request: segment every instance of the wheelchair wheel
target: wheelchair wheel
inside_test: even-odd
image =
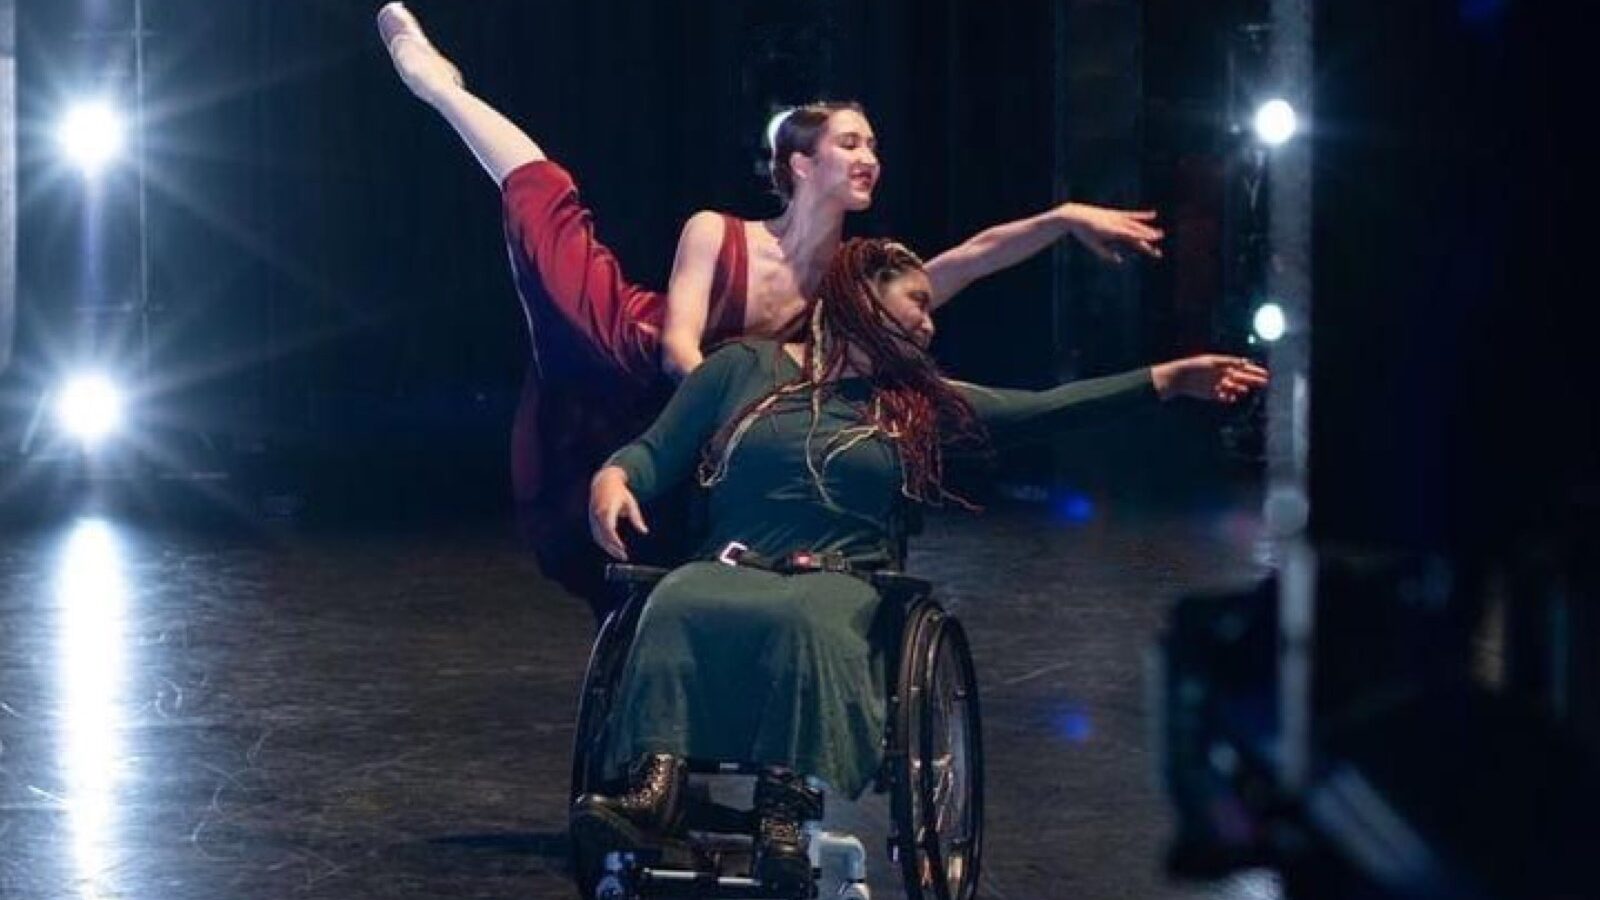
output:
[[[593,644],[581,689],[574,738],[569,796],[569,805],[585,793],[618,793],[619,785],[607,783],[603,776],[605,724],[611,710],[614,692],[631,645],[643,605],[642,598],[633,598],[605,619]],[[596,896],[598,860],[582,858],[578,846],[573,846],[573,866],[580,897],[589,900]]]
[[[893,840],[909,900],[970,900],[976,893],[982,850],[982,758],[978,695],[968,643],[961,625],[930,602],[914,609],[908,617],[901,658],[895,744],[891,805],[895,818]]]
[[[643,603],[631,600],[606,618],[602,625],[592,648],[581,689],[573,745],[569,803],[586,793],[605,793],[616,786],[605,784],[602,777],[604,757],[604,726],[610,712],[615,688],[630,649]]]

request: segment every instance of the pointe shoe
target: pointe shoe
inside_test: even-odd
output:
[[[402,2],[390,2],[381,7],[376,16],[377,28],[399,76],[409,89],[422,100],[431,102],[449,88],[465,88],[465,81],[460,70],[439,52],[427,37],[417,19]]]

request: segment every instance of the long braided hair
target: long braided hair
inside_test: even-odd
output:
[[[852,447],[877,435],[889,439],[897,449],[902,466],[902,494],[915,502],[936,505],[948,500],[970,509],[974,506],[943,487],[945,446],[986,447],[988,438],[969,403],[942,378],[933,360],[877,302],[882,290],[894,278],[922,268],[922,261],[902,244],[880,239],[853,239],[840,246],[808,311],[809,336],[799,376],[752,403],[721,428],[708,445],[700,467],[700,483],[709,488],[726,476],[729,459],[750,427],[787,397],[807,396],[810,402],[811,422],[804,453],[814,483],[825,503],[834,506],[823,476],[829,462]],[[872,387],[870,400],[862,411],[862,424],[830,435],[820,452],[814,448],[823,404],[837,392],[837,377],[863,367]]]

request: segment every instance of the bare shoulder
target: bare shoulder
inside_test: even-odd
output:
[[[725,227],[724,214],[713,210],[699,210],[687,218],[682,229],[683,240],[703,240],[707,238],[720,241]]]
[[[675,271],[682,272],[688,266],[698,270],[705,270],[711,266],[719,253],[723,237],[724,225],[721,214],[713,211],[703,210],[693,214],[685,221],[679,238]]]

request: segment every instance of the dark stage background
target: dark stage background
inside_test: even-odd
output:
[[[418,2],[411,6],[482,97],[520,124],[575,174],[605,238],[639,282],[664,285],[680,221],[704,206],[757,216],[777,210],[757,169],[761,128],[775,106],[818,97],[855,97],[866,104],[882,143],[886,173],[874,209],[849,221],[854,234],[895,234],[929,256],[992,223],[1037,212],[1062,199],[1163,209],[1172,262],[1107,271],[1082,251],[1063,248],[971,288],[942,318],[938,355],[959,377],[1025,387],[1106,372],[1243,336],[1244,322],[1219,331],[1222,26],[1240,5],[1197,12],[1175,2],[795,2]],[[505,493],[506,433],[528,346],[501,245],[497,194],[446,124],[399,85],[371,24],[376,2],[151,0],[148,7],[152,379],[143,388],[152,417],[172,427],[169,442],[199,441],[270,491],[500,504]],[[33,2],[19,8],[21,252],[19,361],[5,377],[12,429],[54,373],[81,295],[85,216],[79,186],[56,171],[46,123],[83,65],[85,18],[116,28],[130,4]],[[1145,470],[1126,484],[1148,486],[1157,448],[1186,447],[1172,482],[1201,482],[1236,466],[1216,440],[1218,418],[1201,412],[1011,459],[1006,471],[1027,482],[1078,482]],[[101,295],[115,296],[133,282],[128,219],[110,215]],[[126,171],[107,187],[108,204],[128,182]]]
[[[1153,896],[1155,835],[1163,830],[1144,733],[1165,717],[1169,786],[1199,872],[1268,862],[1321,876],[1344,840],[1327,819],[1276,826],[1320,809],[1309,791],[1363,766],[1377,777],[1341,881],[1290,876],[1291,896],[1390,896],[1341,888],[1415,871],[1372,864],[1369,823],[1415,823],[1417,840],[1495,896],[1592,896],[1593,749],[1600,744],[1600,446],[1586,288],[1592,163],[1583,140],[1593,34],[1569,4],[1465,0],[1192,3],[1181,0],[416,1],[415,10],[476,88],[575,172],[607,240],[639,282],[664,283],[679,222],[702,206],[757,216],[776,210],[757,172],[760,132],[774,106],[819,97],[859,97],[875,121],[887,166],[875,209],[849,223],[855,234],[894,234],[930,255],[988,225],[1071,200],[1158,207],[1169,230],[1166,262],[1111,270],[1066,246],[971,289],[942,318],[937,354],[958,377],[1032,387],[1202,349],[1244,351],[1254,277],[1315,257],[1313,323],[1273,351],[1311,352],[1273,382],[1275,399],[1310,395],[1310,414],[1275,419],[1273,437],[1305,455],[1308,510],[1259,498],[1260,411],[1181,407],[1004,459],[1003,480],[1055,505],[975,520],[932,518],[921,561],[976,635],[994,751],[995,872],[1030,885],[1068,871],[1067,894]],[[586,613],[542,588],[502,520],[473,523],[457,513],[506,512],[508,428],[528,349],[507,271],[495,192],[448,127],[400,86],[371,26],[377,2],[148,0],[150,355],[136,410],[160,476],[123,485],[188,484],[206,504],[260,518],[388,518],[423,529],[280,529],[327,539],[212,547],[213,533],[171,541],[136,515],[128,592],[145,615],[127,635],[141,662],[141,762],[262,759],[249,784],[201,765],[150,788],[127,858],[152,873],[217,810],[244,824],[207,840],[248,852],[274,892],[285,844],[306,854],[304,889],[344,871],[342,853],[384,842],[357,876],[391,895],[462,876],[449,842],[532,833],[542,874],[560,892],[567,708],[588,631]],[[137,245],[130,165],[90,190],[57,162],[51,123],[100,66],[125,80],[129,0],[0,0],[16,10],[18,312],[13,361],[0,375],[0,520],[79,509],[37,501],[24,490],[93,472],[73,446],[49,460],[18,449],[86,332],[98,332],[101,354],[136,361]],[[1273,156],[1275,175],[1311,147],[1309,247],[1243,248],[1242,136],[1228,130],[1263,44],[1233,26],[1271,7],[1313,17],[1310,135]],[[92,592],[55,587],[56,538],[24,529],[0,543],[0,633],[12,638],[6,704],[87,700],[87,717],[108,724],[111,678],[78,695],[59,686],[123,635]],[[1256,590],[1185,604],[1206,613],[1169,632],[1169,661],[1191,664],[1158,718],[1137,672],[1169,596],[1270,571],[1289,574]],[[24,812],[42,809],[28,765],[55,766],[50,720],[10,714],[5,749]],[[375,815],[355,770],[415,790],[417,815]],[[0,867],[0,892],[93,868],[81,867]],[[1061,772],[1058,752],[1092,718],[1110,735]],[[22,853],[68,847],[63,830],[21,826]],[[411,767],[371,761],[417,736],[433,756]],[[1260,750],[1274,789],[1257,792],[1236,763]],[[235,860],[192,856],[198,886]],[[328,712],[350,714],[352,739],[328,739]],[[355,680],[383,688],[367,706],[346,707]],[[450,805],[489,782],[481,811]],[[450,834],[438,862],[416,835]],[[115,552],[70,567],[116,572]],[[1237,837],[1241,808],[1270,826]],[[1544,727],[1582,753],[1550,754]]]

